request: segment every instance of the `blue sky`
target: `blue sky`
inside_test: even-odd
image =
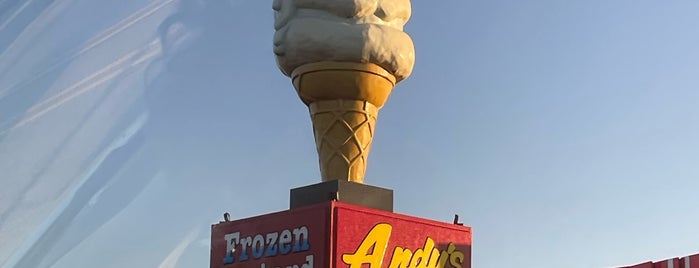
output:
[[[412,77],[399,84],[380,115],[365,182],[394,189],[396,212],[448,222],[456,212],[474,230],[473,267],[608,267],[699,253],[699,119],[699,18],[699,1],[593,1],[444,1],[412,1],[414,15],[406,27],[415,42],[417,61]],[[0,242],[0,266],[50,267],[204,267],[208,264],[210,226],[228,210],[237,219],[288,208],[288,189],[320,181],[315,150],[307,109],[297,98],[288,78],[279,73],[272,54],[273,14],[270,1],[248,0],[157,1],[13,0],[0,2]]]

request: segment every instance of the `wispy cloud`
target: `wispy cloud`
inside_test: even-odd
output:
[[[15,91],[19,90],[29,85],[34,81],[50,73],[59,67],[84,54],[109,40],[113,37],[153,14],[163,8],[174,2],[176,0],[164,0],[160,1],[154,1],[147,6],[139,10],[103,31],[91,39],[80,49],[69,52],[67,56],[56,62],[50,64],[48,68],[44,69],[33,75],[27,80],[15,83],[6,88],[0,90],[0,99]],[[8,55],[0,54],[0,59]],[[0,66],[0,74],[2,71],[2,66]]]
[[[200,228],[193,228],[188,234],[170,253],[159,265],[158,268],[174,268],[186,249],[198,236],[200,232]]]
[[[14,267],[24,256],[55,223],[62,213],[67,209],[71,202],[70,201],[76,196],[77,192],[97,170],[111,153],[125,145],[136,135],[146,123],[148,116],[147,114],[142,114],[122,132],[120,136],[116,139],[100,153],[96,156],[94,162],[89,165],[76,186],[67,195],[67,196],[48,217],[24,242],[4,264],[0,267],[5,268]],[[17,204],[8,208],[4,213],[9,214],[12,210],[17,208]],[[0,223],[2,223],[2,217],[0,217]],[[4,215],[0,212],[0,216]]]
[[[160,55],[160,48],[158,40],[154,40],[142,48],[136,49],[77,82],[61,90],[56,94],[36,104],[29,109],[27,117],[20,121],[10,128],[4,130],[0,130],[0,134],[19,128],[35,120],[66,103],[116,78],[121,74],[133,67],[141,64],[148,60]]]
[[[33,2],[33,0],[27,0],[9,16],[6,20],[1,23],[0,24],[0,32],[1,32],[23,11],[25,10],[27,6]]]

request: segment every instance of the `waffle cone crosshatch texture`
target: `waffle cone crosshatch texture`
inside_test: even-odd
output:
[[[302,101],[307,104],[313,125],[313,131],[318,153],[321,181],[338,180],[345,180],[359,183],[363,183],[369,154],[374,133],[379,110],[386,102],[395,84],[395,78],[389,73],[377,65],[339,62],[323,62],[302,66],[295,70],[292,75],[293,83]]]
[[[379,109],[367,101],[347,100],[340,100],[318,101],[310,104],[309,108],[313,125],[314,135],[318,153],[322,181],[335,180],[345,180],[362,183],[363,181],[377,117]]]

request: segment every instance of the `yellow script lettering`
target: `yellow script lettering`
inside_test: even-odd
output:
[[[388,224],[383,223],[381,224],[375,225],[353,254],[343,254],[342,259],[345,263],[350,265],[349,268],[361,268],[363,264],[370,264],[369,268],[381,268],[382,263],[391,233],[392,229],[392,226]]]
[[[414,252],[409,249],[399,246],[395,247],[388,268],[445,268],[449,267],[462,268],[465,255],[463,252],[456,250],[457,246],[453,243],[449,243],[446,249],[441,251],[436,247],[435,242],[432,238],[427,237],[423,247],[415,250]],[[369,268],[381,268],[382,264],[388,245],[392,230],[392,226],[388,224],[383,223],[375,225],[363,240],[354,253],[350,254],[342,254],[342,260],[352,268],[364,268],[367,263]]]
[[[448,246],[448,251],[450,255],[450,264],[456,268],[462,268],[462,264],[465,257],[462,251],[455,251],[456,247],[457,246],[452,243],[451,242]]]
[[[411,261],[411,267],[418,268],[423,268],[434,267],[439,257],[439,252],[437,249],[436,256],[432,262],[435,264],[429,265],[431,255],[434,255],[432,251],[433,251],[435,244],[432,239],[428,237],[425,242],[423,248],[416,250]]]
[[[409,268],[409,263],[413,255],[410,249],[405,249],[401,247],[396,247],[392,256],[389,268]]]

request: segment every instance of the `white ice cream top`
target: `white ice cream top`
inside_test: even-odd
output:
[[[410,37],[402,29],[412,14],[410,0],[274,0],[273,7],[275,11],[275,24],[274,49],[279,67],[285,75],[289,75],[296,68],[304,64],[322,61],[345,61],[377,64],[395,75],[399,81],[409,76],[413,68],[415,56],[413,43]]]

